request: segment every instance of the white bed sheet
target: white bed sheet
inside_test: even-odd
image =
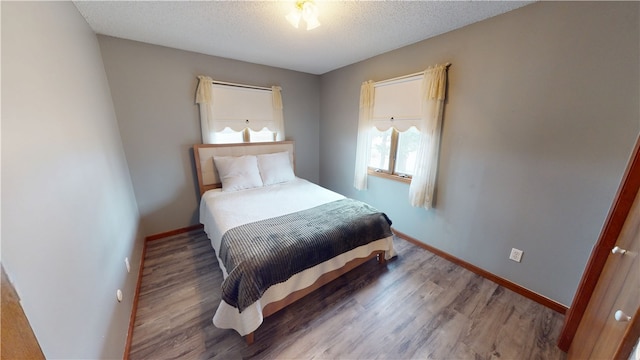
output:
[[[222,236],[229,229],[252,222],[258,221],[307,209],[344,198],[343,196],[314,184],[304,179],[297,178],[290,182],[252,189],[233,192],[224,192],[218,189],[207,191],[202,197],[200,205],[200,219],[215,251],[224,279],[228,276],[227,271],[219,257],[219,252]],[[243,336],[255,331],[263,321],[262,309],[268,304],[282,299],[292,292],[310,286],[323,274],[342,267],[351,260],[368,256],[374,251],[385,251],[385,258],[389,259],[394,256],[393,237],[387,237],[359,247],[292,276],[285,282],[274,285],[267,289],[261,298],[240,313],[237,309],[222,300],[213,319],[214,325],[220,328],[233,329]]]

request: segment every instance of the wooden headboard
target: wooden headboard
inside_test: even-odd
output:
[[[196,169],[200,193],[200,196],[209,190],[222,187],[221,182],[213,161],[213,156],[231,156],[254,155],[274,153],[288,151],[289,153],[292,166],[295,170],[294,143],[294,141],[281,141],[277,142],[249,143],[225,144],[197,144],[193,146]]]

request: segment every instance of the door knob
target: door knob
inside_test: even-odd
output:
[[[631,320],[631,317],[627,315],[621,310],[617,310],[614,315],[615,320],[619,322],[626,322]]]
[[[621,248],[617,246],[616,246],[611,250],[612,254],[619,254],[623,255],[628,252],[627,251],[627,250]]]

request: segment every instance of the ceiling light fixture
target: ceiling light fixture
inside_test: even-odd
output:
[[[303,18],[307,25],[306,30],[311,30],[316,28],[321,25],[317,18],[318,14],[318,10],[313,0],[297,0],[294,5],[294,9],[285,17],[295,28],[299,28],[300,20]]]

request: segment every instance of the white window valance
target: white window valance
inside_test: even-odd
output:
[[[238,132],[248,128],[257,132],[265,128],[276,133],[276,140],[284,140],[283,108],[280,87],[276,86],[268,88],[246,85],[217,82],[208,77],[199,76],[199,83],[197,91],[196,100],[200,108],[203,143],[215,143],[215,133],[222,132],[226,127]]]
[[[374,95],[372,121],[372,125],[380,131],[385,131],[392,127],[401,132],[408,130],[412,126],[420,129],[422,114],[421,88],[424,76],[421,74],[388,81],[382,81],[374,83]]]
[[[213,131],[221,131],[228,127],[235,131],[240,131],[248,127],[256,132],[266,128],[272,131],[276,131],[273,116],[273,108],[272,93],[271,89],[267,90],[259,89],[237,87],[217,84],[212,84],[212,91],[214,114]]]

